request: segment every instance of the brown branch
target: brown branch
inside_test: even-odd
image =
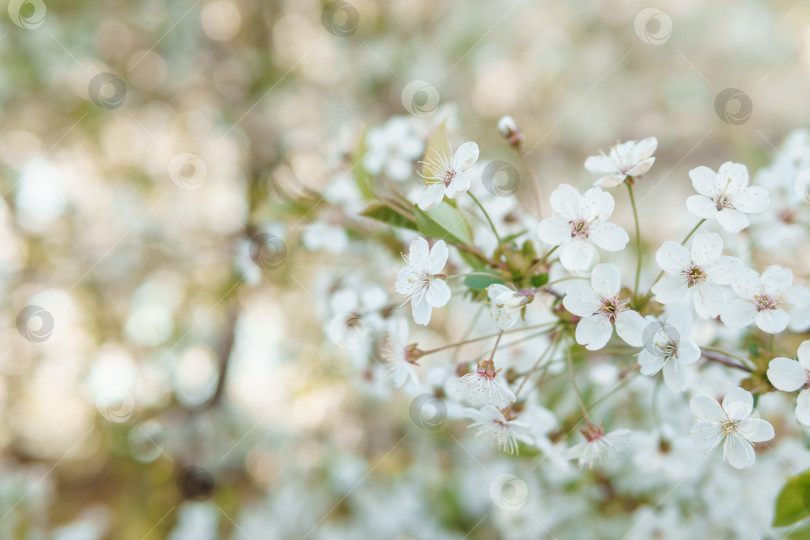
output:
[[[724,365],[730,367],[742,370],[750,373],[753,371],[748,367],[738,363],[727,357],[711,351],[700,350],[703,357],[710,361],[719,363]]]

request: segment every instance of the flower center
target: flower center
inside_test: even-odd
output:
[[[754,300],[755,306],[758,312],[777,309],[778,301],[772,297],[768,295],[755,295]]]
[[[725,208],[733,208],[733,202],[729,196],[725,194],[721,194],[715,198],[714,202],[717,210],[719,211]]]
[[[670,359],[677,356],[678,350],[678,344],[670,341],[662,343],[656,343],[655,346],[656,352],[658,352],[661,357],[665,359]]]
[[[724,435],[729,435],[735,432],[740,421],[734,420],[725,420],[721,425],[721,430]]]
[[[579,237],[588,238],[589,232],[589,224],[583,219],[570,220],[569,223],[571,226],[571,237]]]
[[[682,275],[686,278],[689,288],[703,282],[707,279],[707,275],[705,271],[701,267],[696,265],[692,265],[682,271]]]
[[[602,315],[609,319],[613,323],[620,312],[626,308],[628,301],[620,299],[618,296],[611,298],[603,298],[599,311]]]
[[[592,424],[588,424],[586,427],[580,430],[587,442],[592,442],[601,438],[604,434],[602,425],[598,426]]]

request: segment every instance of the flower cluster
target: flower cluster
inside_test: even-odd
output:
[[[374,134],[390,146],[390,137],[399,133],[402,148],[381,162],[371,161],[376,170],[402,181],[391,190],[383,187],[363,215],[391,226],[388,245],[410,245],[392,288],[411,309],[413,323],[459,336],[430,348],[421,345],[437,338],[419,329],[411,342],[409,323],[389,313],[378,349],[384,376],[408,394],[439,405],[445,416],[468,420],[476,434],[508,454],[540,454],[556,466],[573,458],[581,468],[608,467],[638,453],[639,433],[624,415],[601,415],[598,408],[634,381],[655,380],[654,400],[661,382],[671,394],[691,396],[691,415],[671,410],[665,418],[653,405],[654,439],[666,450],[676,443],[686,458],[690,445],[700,452],[722,447],[722,460],[737,469],[753,466],[760,445],[782,435],[754,409],[762,396],[798,392],[795,409],[797,426],[810,425],[810,340],[803,342],[794,360],[786,332],[801,333],[810,329],[810,292],[785,261],[757,247],[771,202],[768,188],[751,184],[747,167],[737,162],[695,167],[687,174],[696,193],[664,205],[689,218],[680,238],[659,238],[666,231],[640,223],[635,191],[648,189],[659,141],[654,137],[622,142],[583,161],[593,185],[583,191],[566,182],[548,190],[541,182],[532,187],[547,195],[551,214],[521,213],[530,207],[518,196],[512,202],[486,192],[487,168],[478,166],[480,148],[474,141],[452,144],[444,124],[425,139],[421,160],[411,152],[414,145],[396,124]],[[523,134],[514,119],[504,117],[497,128],[527,167]],[[611,381],[599,397],[592,386],[604,376]],[[405,169],[401,156],[409,155],[407,176],[390,174]],[[673,431],[693,416],[697,423]],[[378,149],[380,141],[367,141],[368,148]],[[626,203],[615,190],[627,189]],[[584,439],[568,440],[578,430]],[[623,203],[625,216],[615,208]]]

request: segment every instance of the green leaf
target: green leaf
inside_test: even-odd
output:
[[[361,212],[361,215],[389,224],[395,227],[417,230],[417,225],[412,217],[407,215],[402,211],[392,205],[381,203],[374,203]]]
[[[469,288],[475,290],[485,290],[489,285],[497,283],[501,284],[505,283],[498,273],[493,272],[491,277],[479,275],[467,276],[465,279],[465,285]]]
[[[532,276],[530,280],[531,285],[536,288],[537,287],[541,287],[547,284],[549,280],[548,274],[540,274]]]
[[[778,527],[788,526],[800,520],[810,516],[810,470],[807,470],[797,476],[790,478],[777,498],[773,526]]]
[[[463,215],[458,209],[444,201],[432,210],[424,211],[416,207],[414,209],[418,231],[426,236],[437,239],[443,239],[450,243],[463,244],[472,247],[473,243],[471,229]]]

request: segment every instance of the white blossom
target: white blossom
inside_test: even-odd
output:
[[[529,290],[522,290],[516,291],[501,284],[491,284],[487,289],[488,297],[490,298],[492,310],[490,314],[496,321],[499,328],[505,331],[511,329],[519,319],[521,309],[534,300],[534,292]]]
[[[654,321],[649,323],[643,332],[644,348],[639,354],[638,358],[642,374],[652,376],[663,370],[664,381],[668,388],[675,392],[683,392],[687,387],[688,381],[685,366],[695,363],[699,358],[701,353],[699,348],[689,337],[692,326],[692,315],[686,310],[675,310],[667,316],[664,322]]]
[[[649,137],[638,141],[632,140],[619,143],[612,147],[608,155],[603,154],[591,156],[585,161],[585,167],[589,172],[604,175],[596,181],[595,185],[608,188],[619,186],[629,176],[640,176],[649,170],[655,161],[655,157],[651,157],[657,148],[658,143],[656,137]]]
[[[763,212],[769,204],[768,193],[764,188],[755,186],[748,187],[749,175],[745,165],[729,162],[725,162],[716,173],[707,167],[701,166],[691,170],[689,174],[694,188],[699,195],[690,196],[687,200],[687,208],[692,214],[705,219],[716,219],[725,230],[734,233],[741,231],[750,224],[747,214]]]
[[[563,453],[563,457],[567,459],[578,459],[578,466],[583,469],[586,465],[588,469],[593,469],[594,465],[603,463],[610,454],[621,450],[628,445],[633,433],[628,429],[621,429],[605,434],[603,425],[598,426],[590,424],[579,431],[585,437],[585,441],[567,449]]]
[[[426,161],[422,162],[423,167],[419,174],[426,180],[426,186],[422,188],[417,201],[419,208],[423,210],[429,210],[439,205],[442,201],[445,195],[450,199],[454,199],[460,194],[467,191],[470,186],[470,181],[466,172],[479,158],[479,148],[475,142],[465,142],[454,152],[435,153],[431,156],[426,156]]]
[[[613,252],[623,250],[629,240],[628,234],[619,226],[607,221],[614,211],[614,200],[610,194],[597,187],[589,189],[582,196],[573,186],[563,184],[553,191],[550,198],[552,207],[557,215],[544,219],[538,226],[539,237],[544,243],[554,246],[560,246],[560,261],[567,270],[578,272],[587,271],[593,264],[596,254],[595,246]]]
[[[508,418],[494,406],[488,405],[480,409],[466,408],[463,415],[475,421],[469,428],[478,428],[477,436],[494,440],[501,450],[509,454],[518,454],[518,441],[533,445],[534,440],[530,433],[530,426],[523,422],[513,419],[509,413]]]
[[[516,400],[516,396],[508,386],[496,378],[502,369],[495,369],[493,360],[486,360],[479,363],[475,372],[466,374],[462,377],[449,381],[448,388],[451,395],[464,402],[474,407],[482,407],[490,404],[498,409],[504,409]]]
[[[407,391],[418,387],[419,383],[418,376],[414,367],[421,353],[416,349],[415,345],[407,343],[409,333],[408,322],[403,318],[397,318],[390,322],[388,329],[381,347],[380,354],[396,387],[404,387]]]
[[[778,357],[771,360],[767,371],[768,378],[772,385],[781,391],[792,392],[799,390],[795,412],[798,421],[805,426],[810,426],[810,341],[803,341],[800,345],[797,352],[797,360],[782,357]]]
[[[732,283],[732,288],[741,298],[730,301],[722,312],[721,319],[728,327],[739,328],[755,323],[759,329],[767,333],[776,334],[786,329],[789,324],[794,305],[801,306],[806,302],[807,291],[802,287],[792,284],[793,275],[791,270],[777,265],[772,265],[765,270],[761,276],[755,270],[749,269],[743,270]]]
[[[691,399],[690,407],[698,421],[689,432],[692,439],[707,452],[723,443],[723,460],[738,469],[749,467],[754,463],[756,457],[752,443],[770,441],[774,436],[774,430],[770,423],[760,418],[751,416],[753,412],[753,398],[751,393],[741,388],[737,387],[730,390],[724,397],[721,405],[713,398],[707,395],[698,395]]]
[[[446,305],[450,298],[451,291],[440,273],[446,263],[448,256],[448,251],[445,242],[440,240],[430,249],[426,239],[420,237],[413,241],[410,246],[409,255],[405,259],[407,265],[399,270],[395,287],[397,292],[407,297],[405,303],[410,302],[414,321],[418,324],[427,325],[431,317],[432,308],[440,308]]]
[[[735,258],[722,255],[723,241],[717,233],[700,232],[695,235],[689,250],[680,244],[671,241],[665,242],[656,254],[656,261],[665,273],[652,288],[656,301],[665,304],[676,302],[691,294],[696,312],[702,319],[717,317],[726,303],[722,285],[730,285],[741,267],[740,261]]]
[[[570,312],[582,318],[577,325],[575,333],[576,342],[590,350],[598,350],[605,346],[611,337],[614,323],[618,336],[632,346],[637,347],[642,345],[642,335],[645,324],[644,318],[635,311],[628,308],[628,300],[620,297],[621,282],[619,269],[614,264],[604,263],[596,266],[591,275],[590,286],[578,283],[569,287],[563,301],[564,307]]]
[[[411,177],[414,163],[422,154],[424,150],[424,142],[417,134],[410,119],[402,116],[394,116],[384,125],[370,129],[365,137],[366,153],[363,158],[363,165],[367,171],[373,174],[384,172],[387,176],[396,181],[404,181]]]

